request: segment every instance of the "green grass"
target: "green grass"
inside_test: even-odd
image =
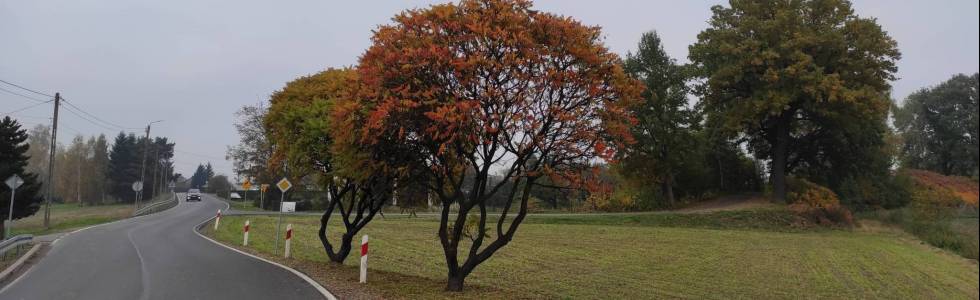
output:
[[[91,206],[79,206],[76,204],[52,204],[50,217],[51,227],[47,229],[44,228],[43,223],[44,207],[42,206],[40,210],[32,216],[14,221],[14,226],[12,230],[12,234],[26,234],[41,235],[68,231],[89,226],[113,221],[129,217],[132,214],[133,208],[132,204],[118,204]]]
[[[234,210],[241,211],[264,211],[253,204],[252,200],[245,201],[239,200],[231,200],[224,198],[216,196],[216,198],[228,203],[230,207]]]
[[[877,211],[864,214],[864,218],[872,219],[895,225],[936,247],[946,249],[967,258],[976,260],[980,254],[980,235],[978,235],[980,223],[975,213],[971,215],[961,215],[951,210],[936,210],[926,211],[909,207],[887,211]]]
[[[639,214],[633,215],[567,217],[563,216],[533,217],[520,228],[514,240],[467,278],[467,293],[455,294],[442,291],[446,272],[441,247],[436,236],[437,223],[434,218],[397,218],[377,219],[362,232],[371,236],[370,279],[367,285],[349,284],[356,280],[356,247],[345,268],[323,267],[328,265],[316,235],[319,218],[312,216],[286,218],[295,228],[293,250],[296,259],[285,261],[324,282],[326,287],[348,297],[363,293],[389,298],[580,298],[620,299],[643,298],[887,298],[978,299],[978,268],[976,263],[924,245],[899,233],[872,233],[856,231],[828,230],[786,232],[762,226],[763,230],[684,228],[689,227],[727,227],[699,216],[691,217]],[[272,252],[276,218],[251,215],[252,233],[249,250],[268,255]],[[216,238],[229,244],[241,246],[241,227],[246,217],[223,217]],[[330,232],[340,232],[339,222],[328,227]]]
[[[588,225],[634,226],[677,227],[690,228],[717,229],[742,229],[795,232],[800,231],[808,231],[816,229],[804,224],[804,220],[786,209],[754,209],[752,210],[724,211],[682,214],[674,213],[656,213],[589,214],[540,215],[536,216],[532,215],[526,220],[526,224],[555,224]]]

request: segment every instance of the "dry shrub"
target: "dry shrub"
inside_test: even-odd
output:
[[[787,183],[788,187],[788,192],[787,197],[790,204],[788,208],[808,221],[821,226],[851,226],[855,223],[852,213],[845,207],[841,205],[838,197],[834,192],[827,188],[804,179],[790,178]]]
[[[910,169],[902,171],[914,179],[917,190],[913,198],[914,204],[937,205],[944,207],[955,207],[961,204],[966,204],[974,207],[978,207],[978,197],[980,197],[980,184],[969,178],[957,176],[947,176],[930,171]]]

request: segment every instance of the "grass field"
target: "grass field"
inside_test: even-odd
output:
[[[513,241],[475,271],[467,280],[467,292],[461,295],[442,292],[445,270],[441,247],[436,236],[437,221],[433,218],[397,218],[377,219],[362,232],[371,235],[370,278],[366,287],[356,284],[356,247],[345,268],[328,267],[316,234],[319,218],[293,216],[286,220],[294,226],[293,259],[284,262],[311,274],[343,298],[367,294],[387,298],[706,298],[887,298],[978,299],[978,268],[977,263],[925,245],[903,233],[886,231],[874,232],[837,230],[789,231],[763,229],[714,229],[700,221],[685,221],[660,214],[641,215],[531,218],[520,230]],[[252,227],[249,251],[272,254],[276,218],[251,216]],[[240,246],[243,217],[224,217],[216,235],[219,240]],[[335,224],[328,229],[337,233],[341,228]]]
[[[132,204],[119,204],[92,206],[79,206],[76,204],[52,204],[51,209],[51,228],[45,229],[43,225],[44,207],[42,206],[40,210],[32,216],[14,221],[14,226],[11,234],[28,234],[41,235],[66,231],[89,226],[113,221],[132,216],[133,208]]]

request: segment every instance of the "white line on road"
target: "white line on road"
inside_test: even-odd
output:
[[[236,252],[287,270],[306,281],[321,293],[326,299],[332,300],[336,300],[338,299],[317,282],[305,274],[287,266],[275,262],[237,249],[216,241],[213,239],[200,233],[197,228],[200,228],[208,222],[215,218],[211,217],[190,229],[199,236],[213,243]],[[219,201],[226,205],[226,211],[231,207],[227,202]]]

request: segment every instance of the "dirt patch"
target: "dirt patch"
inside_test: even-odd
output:
[[[779,206],[771,202],[761,195],[733,195],[729,196],[724,196],[711,200],[698,203],[688,207],[676,210],[673,212],[682,213],[704,213],[722,211],[743,210],[765,208],[775,208]]]

